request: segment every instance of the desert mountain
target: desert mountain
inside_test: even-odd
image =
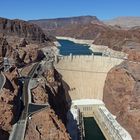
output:
[[[124,42],[125,43],[126,40],[130,40],[136,42],[140,42],[140,37],[139,39],[140,33],[140,28],[138,27],[134,27],[130,29],[125,29],[118,26],[112,26],[103,24],[101,21],[94,16],[83,16],[81,17],[67,18],[49,19],[45,20],[29,21],[38,25],[48,34],[50,34],[56,36],[60,36],[71,37],[81,39],[87,39],[94,40],[94,43],[98,45],[104,45],[108,46],[113,49],[118,50],[122,50],[122,46]]]
[[[4,18],[0,18],[0,33],[2,33],[7,36],[12,36],[14,35],[19,37],[24,38],[30,41],[37,41],[38,43],[42,43],[48,40],[48,39],[47,35],[46,37],[41,28],[36,25],[22,20],[17,20],[19,19],[12,20]]]
[[[45,29],[47,28],[49,30],[53,30],[58,28],[62,28],[70,26],[79,25],[79,24],[81,25],[85,25],[91,23],[92,25],[92,23],[96,24],[94,23],[99,24],[104,24],[95,16],[80,16],[76,17],[68,17],[64,18],[48,19],[33,20],[29,21],[38,25],[42,28]]]
[[[12,59],[16,65],[29,63],[34,61],[38,58],[43,56],[39,56],[40,54],[40,48],[46,46],[52,46],[52,42],[50,38],[44,34],[44,33],[40,27],[34,24],[21,20],[15,19],[17,20],[12,20],[4,18],[0,18],[0,59],[2,62],[3,57],[7,57],[11,59]]]
[[[127,16],[129,17],[119,17],[109,20],[102,21],[105,23],[105,24],[114,26],[115,25],[121,26],[122,27],[129,28],[137,26],[140,26],[140,17],[131,17]]]

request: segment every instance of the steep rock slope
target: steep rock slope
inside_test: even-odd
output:
[[[140,93],[140,77],[139,72],[140,68],[140,64],[138,64],[130,62],[125,62],[120,65],[112,69],[108,74],[105,84],[104,90],[104,94],[103,99],[108,109],[115,115],[116,115],[117,119],[124,128],[129,131],[133,138],[133,140],[139,140],[140,136],[139,131],[140,133]]]
[[[16,66],[21,65],[19,66],[23,65],[23,67],[26,63],[30,63],[37,60],[42,58],[43,57],[43,53],[41,53],[40,49],[43,47],[52,46],[54,45],[52,39],[45,35],[41,28],[36,25],[33,24],[25,21],[19,20],[13,20],[2,18],[0,18],[0,59],[2,62],[3,57],[7,57],[11,59],[12,62],[16,64]]]
[[[4,34],[9,36],[10,35],[17,35],[18,37],[22,37],[27,39],[28,40],[33,41],[37,41],[41,43],[47,41],[48,39],[43,32],[37,25],[29,23],[25,21],[19,20],[13,20],[2,18],[0,18],[0,32]]]
[[[25,140],[33,140],[31,139],[38,140],[44,140],[42,139],[51,140],[69,140],[69,137],[67,133],[64,125],[58,118],[55,114],[53,110],[52,109],[48,109],[48,110],[40,112],[37,114],[33,115],[31,120],[28,121],[27,134],[26,132]]]
[[[140,17],[119,17],[112,19],[103,21],[105,24],[115,26],[113,25],[118,25],[124,28],[129,28],[137,26],[140,26]]]
[[[47,103],[51,106],[47,108],[47,109],[32,115],[31,117],[32,118],[28,120],[28,123],[26,131],[25,140],[33,140],[31,139],[37,140],[41,140],[45,139],[52,140],[70,140],[70,137],[66,130],[66,125],[65,127],[66,121],[67,105],[65,100],[65,96],[63,92],[61,82],[60,82],[57,74],[54,73],[57,72],[53,69],[50,70],[45,70],[43,74],[39,84],[31,91],[34,103],[41,104]]]
[[[124,29],[118,26],[110,26],[103,24],[100,20],[95,17],[89,16],[85,16],[81,17],[70,18],[50,19],[44,20],[30,21],[40,26],[47,34],[51,34],[57,36],[63,36],[76,38],[81,39],[87,39],[94,40],[94,44],[101,45],[106,45],[113,49],[121,51],[123,43],[127,40],[130,40],[136,42],[140,42],[140,28],[138,27],[137,27],[130,29]]]
[[[61,28],[67,28],[68,26],[81,25],[85,25],[90,23],[103,24],[96,16],[80,16],[78,17],[68,17],[64,18],[48,19],[32,20],[30,22],[34,23],[40,26],[42,29],[46,29],[51,31]]]
[[[4,86],[3,90],[1,90],[0,95],[0,115],[1,113],[0,120],[0,139],[5,140],[7,140],[9,136],[9,134],[12,128],[12,125],[17,121],[18,113],[19,102],[18,101],[18,94],[19,86],[17,84],[18,73],[16,69],[13,69],[9,72],[4,73],[6,77],[6,82]]]
[[[25,66],[25,65],[41,59],[43,55],[43,53],[39,50],[43,47],[49,47],[53,45],[52,41],[49,37],[45,35],[41,29],[41,28],[36,25],[20,20],[11,20],[3,18],[0,18],[0,63],[2,64],[4,57],[7,57],[10,62],[13,65],[8,72],[4,72],[4,74],[6,78],[6,82],[3,88],[0,92],[0,139],[3,140],[8,140],[9,134],[12,129],[12,127],[18,120],[19,114],[21,110],[20,105],[20,99],[19,92],[21,95],[21,86],[20,88],[21,83],[18,80],[20,76],[17,67]]]

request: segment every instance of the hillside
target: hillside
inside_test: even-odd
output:
[[[41,47],[53,45],[53,43],[49,37],[45,35],[41,28],[34,24],[21,20],[13,20],[2,18],[0,18],[0,61],[4,60],[3,59],[3,57],[7,57],[11,59],[16,66],[23,66],[26,64],[36,61],[40,56],[41,59],[42,55],[40,52]]]
[[[43,28],[47,28],[49,30],[59,28],[66,27],[72,25],[78,25],[80,24],[85,25],[91,23],[104,24],[95,16],[80,16],[76,17],[68,17],[62,18],[50,19],[46,19],[32,20],[28,21],[34,23],[38,25],[42,28],[45,29]]]
[[[84,25],[91,24],[101,24],[102,26],[103,22],[102,22],[95,16],[79,16],[77,17],[68,17],[64,18],[48,19],[32,20],[28,22],[30,22],[36,24],[41,27],[41,28],[47,32],[48,32],[54,35],[53,33],[57,30],[66,28],[70,28],[74,26]]]
[[[140,26],[140,17],[119,17],[109,20],[104,20],[103,22],[108,25],[112,25],[112,26],[116,25],[126,28],[132,28],[130,27]]]
[[[40,29],[37,25],[21,20],[17,20],[19,19],[12,20],[4,18],[1,18],[0,16],[0,33],[2,33],[7,36],[11,36],[16,35],[16,36],[24,38],[28,40],[29,41],[35,41],[39,43],[43,43],[48,40],[48,38],[43,32],[41,28]]]
[[[122,50],[122,48],[121,46],[123,45],[124,41],[129,40],[136,42],[140,42],[140,37],[139,39],[140,34],[139,30],[140,30],[139,26],[131,29],[124,29],[118,26],[109,26],[102,23],[99,19],[94,16],[83,16],[81,17],[67,18],[49,19],[45,20],[29,21],[38,25],[43,29],[46,34],[50,34],[56,36],[60,36],[71,37],[79,39],[86,39],[95,40],[94,43],[98,45],[106,45],[113,49],[118,50]]]
[[[3,73],[6,79],[6,81],[0,93],[0,114],[4,114],[0,116],[0,140],[8,140],[11,132],[13,132],[13,127],[17,122],[19,120],[19,116],[23,108],[22,93],[23,84],[20,84],[24,81],[19,80],[22,75],[20,75],[20,70],[22,70],[17,68],[22,68],[27,65],[32,67],[32,63],[38,61],[42,58],[42,54],[40,50],[43,47],[49,47],[53,45],[52,36],[51,38],[45,35],[41,28],[34,24],[19,20],[11,20],[3,18],[0,18],[0,60],[3,61],[3,58],[6,57],[10,60],[12,60],[13,65],[10,69]],[[47,110],[48,111],[43,111],[36,115],[33,115],[33,120],[28,120],[27,131],[25,138],[27,140],[33,139],[37,140],[41,140],[46,138],[49,139],[62,139],[69,140],[70,138],[66,130],[64,123],[60,119],[56,113],[55,109],[59,110],[59,114],[64,118],[65,116],[64,107],[64,103],[61,92],[56,91],[55,94],[59,94],[59,97],[55,96],[56,100],[52,99],[54,101],[53,104],[58,106],[54,108],[52,107]],[[45,103],[49,102],[48,92],[52,89],[46,89],[46,83],[49,84],[47,80],[54,79],[53,70],[49,73],[53,75],[49,75],[46,69],[46,77],[44,76],[44,81],[36,88],[33,91],[34,102],[40,103],[40,100]],[[52,85],[59,85],[61,84],[56,84],[56,80]],[[43,121],[40,121],[40,117],[41,119]],[[42,74],[41,78],[43,77]]]

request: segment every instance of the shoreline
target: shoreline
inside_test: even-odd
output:
[[[77,39],[69,37],[56,36],[57,39],[67,40],[71,41],[75,43],[81,44],[90,45],[91,47],[91,45],[94,41],[95,40],[91,40]]]
[[[52,42],[54,43],[56,47],[61,47],[61,44],[57,41]]]

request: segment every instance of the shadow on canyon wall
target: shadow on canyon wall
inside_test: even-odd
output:
[[[7,131],[0,129],[0,140],[8,140],[9,136],[9,133]]]
[[[57,92],[53,87],[52,85],[51,87],[46,85],[46,87],[45,87],[48,94],[48,99],[49,103],[57,115],[59,119],[61,119],[64,124],[66,125],[67,119],[67,113],[71,105],[71,100],[69,95],[68,94],[68,90],[70,89],[68,85],[62,80],[62,76],[63,75],[59,74],[55,69],[54,74],[55,81],[57,81],[57,83],[61,83],[57,85]],[[67,100],[68,99],[70,100]]]
[[[69,94],[70,87],[69,86],[63,79],[63,76],[55,70],[54,72],[54,76],[55,80],[59,83],[57,93],[56,93],[54,89],[52,93],[52,90],[48,87],[46,87],[47,91],[49,91],[48,94],[49,102],[51,106],[55,111],[55,112],[58,116],[59,119],[61,119],[70,135],[72,139],[76,139],[73,137],[78,137],[79,132],[78,129],[77,122],[74,118],[73,115],[70,110],[71,109],[72,101],[72,100]],[[75,135],[74,131],[77,131],[77,135]]]

